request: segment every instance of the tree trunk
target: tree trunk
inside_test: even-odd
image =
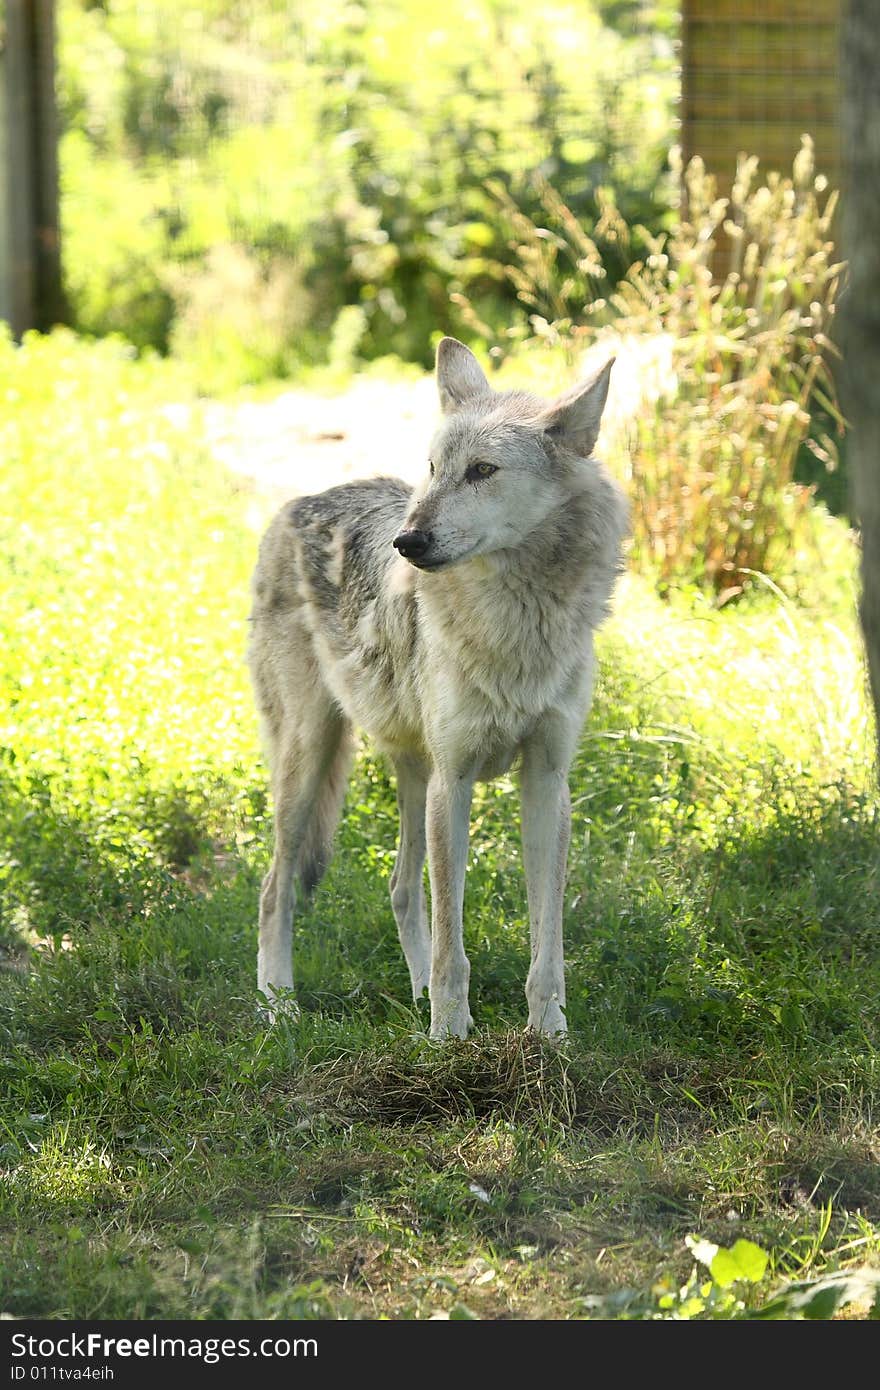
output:
[[[31,328],[46,330],[67,317],[61,282],[58,208],[57,131],[54,84],[55,0],[0,0],[0,318],[8,320],[16,336]]]
[[[843,351],[842,397],[850,425],[848,456],[853,501],[862,536],[860,612],[877,723],[880,729],[880,6],[876,0],[846,0],[843,13],[841,43],[841,134],[843,150],[842,251],[849,264],[848,286],[840,300],[841,343]]]

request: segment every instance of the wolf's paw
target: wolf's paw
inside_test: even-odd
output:
[[[567,1023],[564,1012],[557,999],[553,998],[536,1008],[530,1008],[528,1028],[550,1039],[561,1040],[567,1033]]]
[[[430,1037],[436,1040],[441,1040],[453,1037],[463,1039],[467,1037],[468,1031],[473,1025],[473,1020],[466,1002],[458,1001],[450,1001],[440,1004],[435,1001],[432,1006]]]

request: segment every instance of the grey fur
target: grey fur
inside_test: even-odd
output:
[[[569,832],[567,773],[592,694],[592,633],[607,612],[626,528],[626,504],[618,487],[591,454],[607,392],[611,362],[594,379],[550,403],[524,392],[494,393],[469,349],[448,338],[438,348],[437,381],[444,417],[431,445],[432,473],[415,491],[392,477],[353,483],[289,503],[276,515],[263,540],[255,576],[249,661],[269,759],[275,810],[275,852],[261,893],[258,985],[273,1006],[292,982],[290,943],[296,879],[309,892],[326,866],[348,772],[352,725],[364,728],[395,765],[402,836],[391,884],[392,905],[416,997],[429,987],[433,1036],[464,1035],[471,1021],[467,998],[469,967],[462,941],[462,909],[470,801],[474,780],[498,775],[519,755],[522,764],[523,840],[531,923],[532,961],[526,988],[531,1026],[550,1034],[565,1031],[562,949],[562,901]],[[415,532],[428,540],[427,553],[410,565],[392,545]],[[422,883],[427,848],[433,921],[429,933]]]

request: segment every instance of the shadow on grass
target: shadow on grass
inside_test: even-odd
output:
[[[157,1035],[210,1017],[231,1022],[230,998],[242,988],[251,950],[242,928],[258,887],[250,866],[235,858],[207,894],[159,858],[142,836],[139,841],[124,813],[115,827],[103,814],[99,825],[59,804],[49,779],[0,771],[0,964],[7,972],[4,1008],[11,1028],[37,1046],[51,1046],[65,1041],[110,1039],[118,1029],[151,1028]]]
[[[60,946],[63,939],[87,931],[92,923],[142,912],[148,892],[154,889],[136,872],[137,862],[121,842],[112,847],[100,845],[94,829],[79,817],[57,807],[49,779],[32,775],[22,780],[0,769],[0,844],[3,848],[0,888],[0,939],[7,951],[24,951],[28,940],[49,940]]]

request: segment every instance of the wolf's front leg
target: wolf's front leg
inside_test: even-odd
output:
[[[531,963],[526,986],[530,1027],[548,1036],[566,1033],[562,918],[567,855],[570,841],[570,798],[567,777],[568,765],[563,757],[553,757],[555,740],[546,741],[538,736],[523,747],[522,786],[522,838],[530,917]]]
[[[463,946],[463,900],[469,836],[469,824],[473,777],[446,775],[435,771],[430,778],[427,794],[426,823],[432,906],[432,957],[429,993],[431,1005],[431,1038],[450,1036],[464,1038],[472,1022],[468,1004],[470,965]]]

